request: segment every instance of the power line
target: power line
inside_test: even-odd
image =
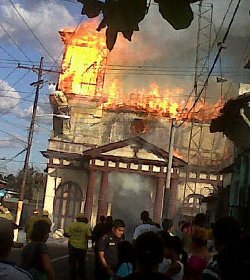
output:
[[[1,129],[0,130],[1,132],[10,136],[16,139],[17,140],[18,140],[26,144],[28,143],[25,141],[20,138],[19,138],[16,136],[12,134]]]
[[[32,62],[30,59],[22,49],[19,45],[19,44],[15,42],[15,41],[5,28],[4,28],[2,24],[0,24],[0,26],[4,32],[8,37],[11,41],[19,50],[28,60],[31,64]]]
[[[6,164],[10,163],[11,162],[20,155],[28,149],[26,148],[25,148],[19,152],[9,159],[6,159],[6,162],[5,162],[1,165],[0,166],[1,167],[5,165]]]
[[[4,111],[4,113],[0,114],[0,118],[2,118],[2,117],[10,112],[23,102],[23,100],[20,100],[19,102],[10,108],[2,111]],[[29,96],[33,95],[34,91],[29,95]]]
[[[212,49],[214,47],[215,43],[219,42],[218,41],[218,37],[220,32],[222,28],[226,18],[228,14],[230,9],[233,2],[233,0],[231,0],[229,4],[225,14],[219,28],[218,27],[218,31],[214,33],[216,33],[216,36],[212,45]]]
[[[17,70],[16,66],[14,69],[13,67],[13,70],[8,74],[7,75],[4,79],[1,79],[0,84],[0,85],[10,77],[10,75],[11,75]]]
[[[56,64],[58,62],[53,58],[49,52],[45,47],[37,36],[32,29],[28,24],[21,14],[12,1],[13,0],[9,0],[10,3],[15,10],[16,12],[22,20],[23,22],[29,30],[40,45],[43,49],[53,61],[55,61]]]
[[[0,49],[4,52],[10,57],[14,59],[14,61],[18,62],[19,61],[6,50],[1,46],[0,45]]]
[[[239,0],[233,14],[227,29],[222,41],[220,45],[216,56],[213,62],[212,66],[209,71],[206,79],[200,91],[195,98],[193,105],[192,105],[187,114],[187,116],[190,114],[199,100],[203,92],[207,85],[209,79],[219,58],[227,38],[236,14],[239,8],[241,1],[242,0]],[[182,122],[182,123],[177,126],[178,127],[180,127],[185,121]]]
[[[19,102],[10,108],[2,111],[4,111],[4,113],[0,114],[0,118],[5,115],[9,112],[13,110],[15,108],[22,102],[24,101],[22,100],[19,101]],[[29,69],[25,74],[20,77],[13,85],[14,86],[22,80],[30,71]]]

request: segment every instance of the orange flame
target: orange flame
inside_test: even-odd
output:
[[[58,87],[61,90],[66,93],[72,93],[87,96],[95,96],[98,74],[102,66],[103,60],[107,57],[108,53],[106,46],[104,34],[95,31],[94,26],[97,24],[93,21],[86,23],[75,31],[71,29],[66,29],[59,31],[60,34],[65,45],[65,49],[62,66],[62,74],[60,75]]]
[[[189,111],[193,104],[191,99],[186,105],[185,102],[170,102],[170,95],[181,96],[184,94],[184,89],[180,88],[168,89],[161,89],[156,83],[152,83],[149,89],[134,89],[132,93],[125,94],[122,90],[120,81],[116,80],[104,87],[104,77],[106,62],[108,55],[108,51],[106,46],[104,33],[95,31],[97,24],[96,20],[83,23],[75,32],[73,29],[66,29],[59,31],[62,39],[65,45],[65,49],[62,66],[62,74],[60,74],[58,88],[66,94],[72,94],[84,96],[90,98],[99,98],[102,103],[105,110],[130,111],[142,112],[153,115],[180,119],[184,119],[198,121],[208,121],[217,116],[222,105],[218,103],[218,107],[208,107],[201,103],[197,104],[194,110],[190,113]]]
[[[154,83],[150,85],[150,89],[148,90],[144,89],[136,90],[135,89],[133,93],[127,94],[124,93],[119,85],[119,81],[115,80],[109,87],[106,87],[104,95],[105,94],[108,101],[104,104],[104,108],[107,109],[134,110],[134,111],[138,110],[142,112],[146,112],[155,115],[176,117],[178,113],[178,107],[179,107],[177,103],[170,104],[168,98],[163,96],[169,96],[173,91],[167,90],[161,91],[158,85]],[[174,91],[179,93],[183,93],[183,90],[178,88],[174,90]]]

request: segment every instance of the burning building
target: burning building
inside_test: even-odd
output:
[[[199,108],[191,115],[187,113],[189,104],[179,104],[168,100],[169,89],[162,89],[156,84],[152,84],[149,90],[136,90],[129,94],[125,94],[119,86],[119,81],[114,80],[104,84],[105,72],[109,57],[105,44],[104,36],[93,32],[94,28],[84,25],[75,32],[68,30],[61,30],[60,34],[65,46],[62,68],[56,91],[50,94],[50,100],[55,114],[70,116],[70,119],[54,117],[53,124],[53,130],[48,149],[42,153],[48,160],[48,176],[44,207],[53,213],[53,218],[56,228],[63,228],[71,221],[79,211],[84,211],[89,220],[94,224],[97,216],[111,214],[116,217],[120,217],[129,223],[135,224],[141,211],[145,209],[149,210],[155,221],[160,222],[162,216],[179,214],[189,216],[201,211],[201,199],[215,190],[222,179],[216,171],[223,160],[222,138],[219,134],[209,138],[209,127],[208,122],[216,109]],[[174,154],[171,172],[171,183],[169,189],[165,189],[167,169],[169,157],[168,151],[171,128],[171,118],[188,120],[176,132],[174,144]],[[202,126],[201,142],[199,154],[188,146],[191,124],[194,132]],[[188,153],[190,160],[188,168],[186,162]]]

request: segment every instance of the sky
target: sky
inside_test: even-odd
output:
[[[57,71],[59,70],[64,47],[60,39],[58,31],[63,28],[68,27],[76,28],[79,23],[87,20],[81,13],[82,5],[75,0],[0,0],[0,7],[0,166],[0,172],[5,174],[18,172],[23,166],[28,133],[31,117],[35,88],[29,84],[37,80],[37,73],[27,69],[17,68],[18,63],[23,66],[38,67],[40,58],[44,56],[44,69]],[[157,5],[153,4],[145,18],[140,24],[140,31],[134,34],[130,43],[120,36],[114,48],[110,55],[109,64],[123,66],[117,71],[107,71],[105,82],[106,86],[115,79],[120,79],[123,90],[127,93],[139,88],[149,88],[151,83],[155,82],[159,84],[161,88],[172,90],[175,94],[169,96],[171,100],[185,101],[193,87],[196,55],[197,21],[198,4],[193,4],[192,8],[195,13],[194,20],[189,28],[185,30],[176,31],[160,16]],[[250,54],[250,18],[249,14],[250,6],[249,0],[242,0],[226,42],[226,46],[209,80],[208,93],[208,100],[212,105],[223,95],[226,99],[236,96],[238,92],[239,83],[250,83],[250,70],[243,69],[244,62]],[[52,126],[51,107],[49,103],[50,84],[57,81],[58,76],[45,71],[44,81],[46,81],[40,91],[34,138],[30,160],[30,165],[44,171],[47,161],[40,152],[47,149]],[[236,6],[238,0],[214,0],[210,1],[204,0],[205,4],[209,6],[213,3],[213,13],[211,37],[211,43],[215,42],[210,55],[211,65],[217,53],[217,42],[222,41]],[[222,88],[216,82],[216,78],[219,74],[227,79]],[[181,88],[179,96],[176,95],[176,88]],[[128,70],[132,65],[133,71]]]

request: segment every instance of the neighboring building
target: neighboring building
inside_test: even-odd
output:
[[[229,139],[235,143],[236,149],[234,164],[228,167],[224,173],[231,173],[232,175],[230,185],[229,208],[229,213],[238,219],[243,227],[249,231],[250,231],[250,223],[249,219],[250,211],[250,136],[250,92],[247,92],[234,99],[228,101],[221,111],[221,116],[213,120],[211,124],[211,133],[219,132],[223,132]]]

